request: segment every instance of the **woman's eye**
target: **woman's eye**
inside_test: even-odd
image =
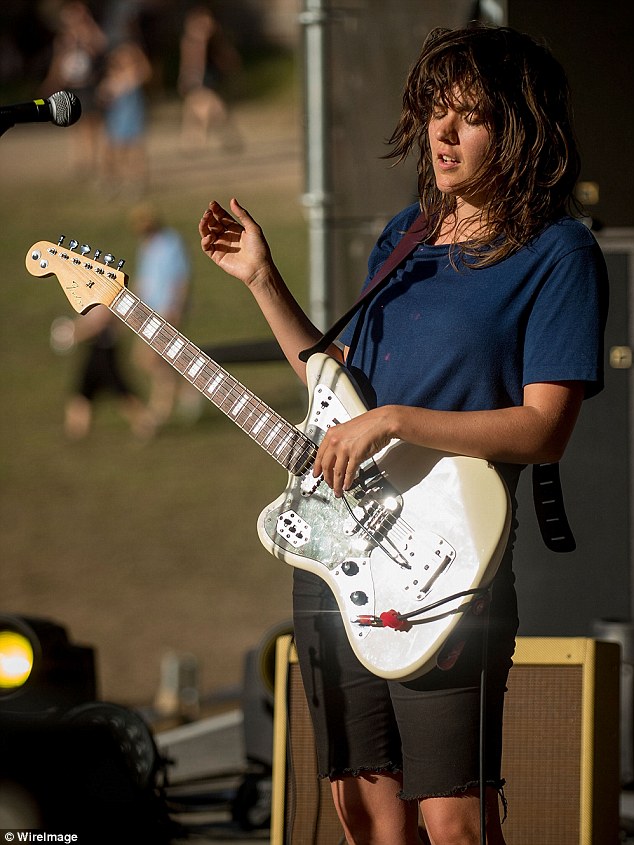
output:
[[[466,113],[464,117],[465,122],[469,125],[473,126],[477,125],[481,125],[483,122],[482,116],[475,109]]]

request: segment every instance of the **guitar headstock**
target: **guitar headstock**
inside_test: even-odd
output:
[[[61,236],[57,244],[45,241],[38,242],[31,247],[26,256],[26,269],[34,276],[41,277],[56,275],[60,284],[73,308],[82,315],[97,304],[110,305],[123,288],[127,286],[127,276],[121,271],[124,261],[119,261],[116,266],[111,266],[116,258],[107,252],[100,262],[101,250],[95,250],[94,255],[90,257],[91,248],[86,244],[81,245],[74,239],[70,240],[67,248],[62,245],[65,236]]]

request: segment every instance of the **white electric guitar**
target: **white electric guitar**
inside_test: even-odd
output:
[[[316,353],[308,361],[309,409],[303,424],[296,426],[286,421],[127,289],[127,277],[111,255],[89,257],[90,248],[72,239],[66,249],[60,243],[38,242],[27,252],[26,267],[33,276],[56,275],[73,308],[82,314],[97,304],[105,305],[289,472],[288,487],[258,517],[259,538],[268,551],[293,566],[313,572],[324,580],[335,595],[351,646],[360,661],[372,672],[387,679],[409,680],[431,670],[446,639],[493,579],[506,545],[510,522],[509,494],[500,476],[486,460],[449,454],[394,441],[361,467],[355,486],[340,499],[311,472],[317,447],[328,428],[368,410],[346,370],[330,357]]]

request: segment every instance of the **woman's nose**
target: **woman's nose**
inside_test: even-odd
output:
[[[449,112],[438,120],[435,127],[435,136],[438,141],[447,141],[453,143],[457,141],[457,130],[455,116],[450,112]]]

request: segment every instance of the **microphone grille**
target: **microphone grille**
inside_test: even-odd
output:
[[[66,91],[61,91],[51,95],[48,99],[51,112],[51,119],[54,124],[60,126],[69,126],[75,123],[81,117],[81,104],[79,100],[73,93]]]

